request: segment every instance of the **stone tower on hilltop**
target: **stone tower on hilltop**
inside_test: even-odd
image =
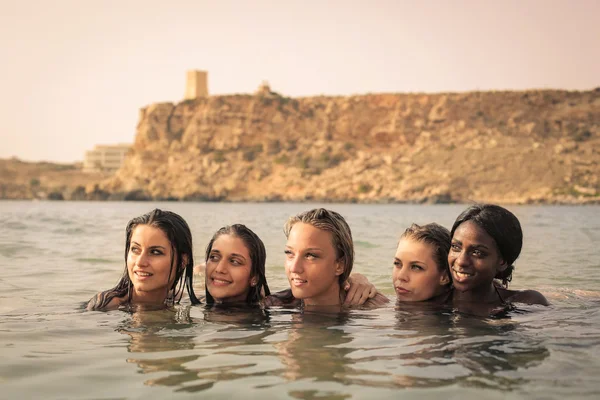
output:
[[[187,72],[187,77],[185,93],[185,100],[190,100],[195,99],[201,97],[208,97],[207,75],[208,75],[207,71],[191,70]]]

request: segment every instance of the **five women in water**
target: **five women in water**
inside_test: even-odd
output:
[[[265,273],[266,250],[260,238],[246,226],[237,224],[219,229],[208,244],[205,256],[206,267],[205,278],[207,304],[224,303],[268,306],[285,305],[307,307],[339,307],[345,304],[381,305],[389,301],[358,274],[351,290],[360,294],[349,296],[346,291],[354,260],[354,250],[351,231],[345,219],[335,211],[319,208],[290,217],[283,228],[288,241],[285,247],[285,271],[291,288],[271,295]],[[513,265],[520,253],[522,245],[522,231],[518,220],[511,212],[497,205],[472,205],[458,217],[450,231],[437,224],[412,225],[401,235],[393,262],[392,278],[398,301],[425,301],[451,304],[461,310],[478,313],[482,305],[488,310],[512,303],[549,304],[543,295],[533,290],[517,291],[506,289],[512,277]],[[182,218],[174,212],[155,210],[129,222],[126,229],[125,270],[116,286],[93,297],[86,307],[90,310],[108,310],[131,304],[161,306],[180,302],[185,287],[191,304],[200,304],[192,284],[194,263],[190,228]]]

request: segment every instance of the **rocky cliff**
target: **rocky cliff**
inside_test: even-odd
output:
[[[175,104],[167,103],[153,104],[141,110],[133,152],[117,175],[102,183],[100,188],[109,193],[135,193],[137,197],[154,199],[282,201],[437,202],[483,201],[507,203],[555,202],[568,203],[596,202],[600,200],[600,185],[598,178],[600,156],[600,89],[584,92],[548,91],[451,93],[447,94],[379,94],[345,97],[288,98],[267,90],[255,95],[218,96]]]
[[[553,91],[489,92],[439,94],[379,94],[345,97],[288,98],[264,89],[256,95],[217,96],[178,103],[157,103],[141,109],[134,146],[123,167],[113,176],[85,174],[73,167],[40,165],[35,168],[16,161],[0,163],[0,198],[44,197],[72,199],[132,199],[263,201],[453,202],[483,201],[505,203],[600,203],[599,165],[600,161],[600,89],[584,92]]]

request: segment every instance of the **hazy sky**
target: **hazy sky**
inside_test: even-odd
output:
[[[504,89],[551,88],[586,90],[600,85],[600,0],[585,0],[375,1],[273,0],[206,1],[51,0],[0,0],[0,114],[0,158],[15,156],[26,160],[81,161],[85,151],[95,145],[133,141],[139,108],[154,102],[181,101],[184,91],[186,69],[208,69],[210,94],[251,93],[266,79],[274,90],[291,97],[324,94],[360,94],[370,92],[426,92]]]

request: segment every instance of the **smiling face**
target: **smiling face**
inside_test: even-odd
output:
[[[392,277],[398,300],[403,301],[423,301],[428,300],[443,293],[449,281],[448,273],[440,268],[434,258],[434,250],[433,245],[420,241],[414,240],[409,237],[405,237],[400,240],[394,260],[394,265],[392,273]]]
[[[127,267],[129,276],[134,288],[133,301],[148,303],[163,303],[171,286],[175,279],[176,272],[172,264],[172,253],[171,244],[161,229],[148,225],[138,225],[132,232],[127,259]]]
[[[340,288],[339,277],[344,271],[344,264],[338,258],[332,242],[332,233],[319,229],[309,224],[298,222],[293,225],[289,234],[285,251],[286,257],[285,264],[286,272],[294,297],[304,300],[306,305],[335,305],[340,304]]]
[[[492,289],[493,280],[498,272],[503,271],[507,266],[498,251],[494,239],[484,230],[476,224],[470,221],[467,221],[458,226],[453,235],[448,260],[451,271],[454,288],[461,292],[471,291],[474,292],[484,292]]]
[[[256,277],[251,277],[251,260],[249,251],[242,239],[232,235],[224,234],[218,237],[213,243],[206,264],[206,287],[212,297],[218,302],[230,303],[239,302],[244,302],[247,298],[250,287],[256,285],[257,281]]]

